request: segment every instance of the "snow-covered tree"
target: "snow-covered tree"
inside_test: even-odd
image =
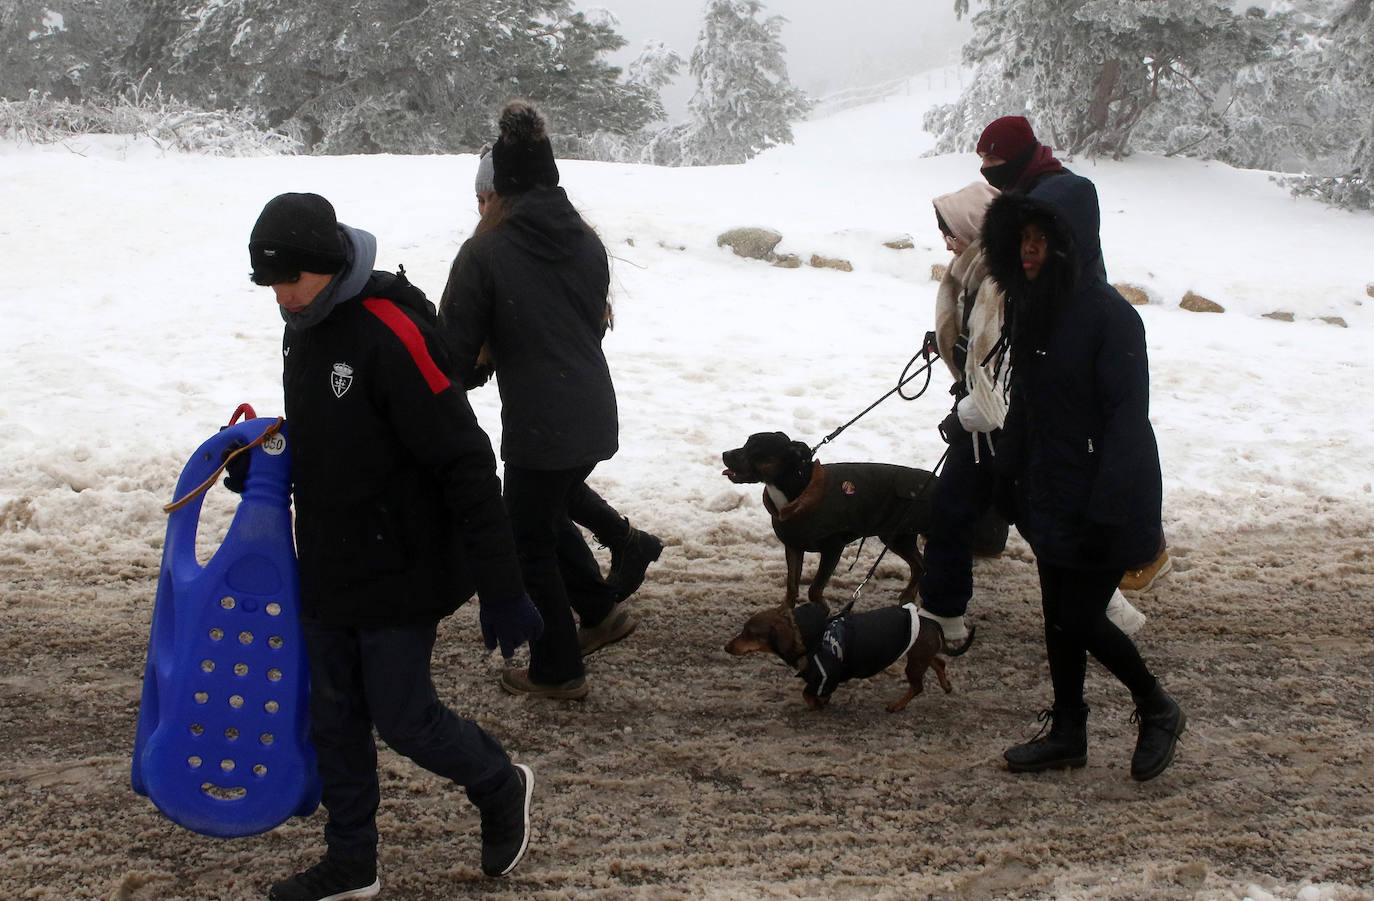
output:
[[[792,142],[791,123],[805,117],[811,101],[789,81],[780,34],[785,20],[780,16],[759,17],[764,5],[758,0],[707,0],[700,37],[690,60],[690,70],[696,81],[696,90],[688,104],[690,123],[671,136],[672,144],[657,142],[663,150],[675,144],[681,151],[681,163],[692,165],[743,163],[768,147]]]
[[[988,0],[973,19],[974,34],[964,49],[964,62],[980,67],[972,87],[954,104],[935,108],[926,115],[925,126],[937,134],[939,150],[971,149],[983,124],[1000,115],[1025,112],[1046,142],[1069,153],[1122,155],[1132,149],[1134,132],[1144,124],[1157,128],[1183,107],[1210,109],[1223,107],[1236,72],[1266,57],[1273,30],[1264,18],[1235,15],[1228,3],[1192,0]],[[956,13],[967,11],[966,0],[957,0]]]
[[[111,47],[127,47],[136,28],[135,0],[0,0],[0,97],[22,99],[34,94],[62,100],[77,101],[99,96],[109,91],[120,74],[118,54],[109,52]]]
[[[683,61],[681,56],[661,41],[647,41],[637,58],[626,67],[626,84],[640,86],[651,92],[657,104],[653,121],[664,119],[666,114],[661,102],[660,91],[676,77]]]
[[[1347,126],[1349,155],[1344,165],[1337,165],[1328,170],[1342,173],[1337,175],[1317,175],[1291,180],[1294,193],[1310,195],[1349,209],[1374,210],[1374,3],[1369,0],[1349,0],[1333,19],[1326,33],[1327,47],[1317,71],[1322,81],[1342,93],[1348,105],[1341,110],[1337,127]]]
[[[624,44],[608,17],[590,18],[573,10],[571,0],[210,0],[200,0],[188,9],[189,23],[159,55],[169,59],[168,76],[175,90],[213,106],[257,108],[269,126],[300,129],[311,146],[326,152],[448,150],[470,147],[491,138],[493,113],[511,96],[525,96],[541,104],[559,128],[576,133],[635,130],[654,115],[653,94],[619,82],[620,71],[600,58]]]

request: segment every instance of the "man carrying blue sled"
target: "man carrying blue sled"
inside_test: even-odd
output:
[[[484,640],[507,655],[542,631],[542,620],[523,587],[490,443],[469,406],[462,386],[449,383],[443,347],[434,335],[435,307],[403,275],[372,271],[377,242],[371,234],[338,223],[331,203],[316,194],[285,193],[269,201],[253,228],[249,246],[254,284],[272,287],[286,324],[283,341],[285,411],[293,442],[292,475],[302,618],[311,678],[311,732],[323,788],[327,854],[319,864],[271,888],[272,901],[316,901],[372,897],[378,893],[376,815],[380,797],[373,727],[392,749],[464,788],[481,813],[482,871],[491,877],[509,874],[527,850],[533,771],[513,763],[501,745],[473,721],[457,716],[438,698],[429,669],[438,622],[477,590]]]

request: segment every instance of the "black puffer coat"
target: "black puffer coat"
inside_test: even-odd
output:
[[[501,458],[510,464],[535,470],[565,470],[610,459],[618,449],[618,418],[615,392],[601,343],[607,327],[608,263],[604,245],[576,211],[561,188],[534,190],[507,198],[512,207],[496,229],[466,240],[454,261],[439,309],[445,337],[452,351],[455,378],[471,372],[484,342],[493,355],[502,403]]]
[[[1032,194],[1004,194],[991,204],[982,230],[989,271],[1007,293],[1012,372],[1010,408],[997,456],[1001,475],[1013,484],[1016,523],[1041,562],[1081,569],[1126,569],[1152,559],[1160,546],[1162,482],[1157,445],[1149,419],[1149,376],[1143,323],[1134,308],[1108,283],[1101,271],[1097,193],[1091,182],[1069,173],[1045,179]],[[1033,283],[1026,278],[1020,263],[1021,227],[1029,221],[1040,221],[1051,235],[1051,258]]]
[[[461,386],[449,382],[434,327],[435,311],[422,292],[401,277],[374,271],[360,294],[336,305],[324,320],[303,330],[288,326],[283,337],[285,407],[291,445],[296,534],[303,613],[330,624],[375,627],[438,620],[478,590],[484,602],[504,603],[524,593],[490,443],[476,420]]]

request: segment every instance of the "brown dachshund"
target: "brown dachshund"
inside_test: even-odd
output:
[[[810,709],[821,710],[839,683],[852,678],[868,678],[887,668],[906,654],[905,676],[909,685],[904,695],[886,705],[889,713],[901,710],[922,691],[925,670],[932,669],[946,694],[953,690],[946,674],[946,660],[938,654],[945,644],[939,623],[917,615],[915,604],[904,604],[861,613],[846,611],[831,617],[824,605],[809,602],[792,607],[785,605],[756,612],[746,622],[740,633],[726,644],[725,651],[736,656],[759,652],[776,654],[806,681],[802,696]],[[971,638],[955,654],[962,654],[971,643]]]

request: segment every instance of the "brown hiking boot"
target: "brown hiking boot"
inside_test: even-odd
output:
[[[1166,549],[1161,549],[1159,555],[1152,561],[1141,568],[1127,571],[1123,577],[1119,586],[1122,590],[1139,591],[1150,590],[1158,580],[1169,573],[1173,568],[1172,560]]]
[[[603,621],[595,626],[578,628],[577,635],[581,656],[585,657],[606,646],[619,641],[633,632],[637,625],[636,621],[622,603],[617,603]]]
[[[500,678],[501,687],[511,694],[540,698],[580,700],[586,697],[589,692],[589,688],[584,677],[577,677],[562,683],[551,684],[537,683],[531,680],[527,667],[518,669],[506,669]]]

